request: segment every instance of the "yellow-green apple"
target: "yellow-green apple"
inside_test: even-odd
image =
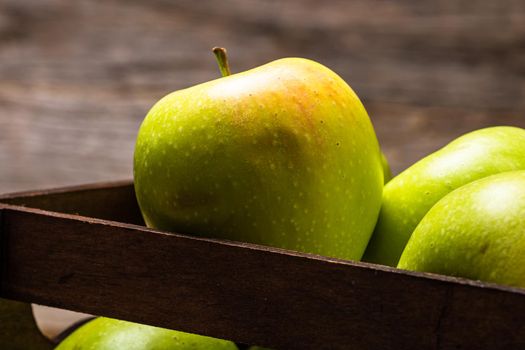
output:
[[[426,157],[410,167],[387,183],[384,189],[382,205],[375,230],[362,260],[370,262],[395,266],[412,232],[423,217],[436,202],[448,193],[465,184],[484,177],[506,171],[525,169],[525,129],[507,126],[501,126],[482,129],[463,135],[440,150]]]
[[[146,225],[155,228],[189,234],[249,242],[346,259],[360,259],[375,225],[380,206],[383,183],[380,149],[373,127],[365,109],[355,93],[337,74],[321,64],[303,58],[284,58],[239,74],[229,75],[226,68],[222,78],[171,93],[156,103],[148,113],[139,130],[134,157],[134,178],[137,197]]]
[[[0,298],[0,349],[19,350],[51,350],[53,347],[52,343],[40,332],[34,318],[32,308],[30,304]]]
[[[238,350],[237,346],[232,342],[214,338],[155,327],[107,318],[99,317],[83,325],[71,334],[59,344],[56,350],[152,350]]]
[[[391,168],[385,155],[381,151],[381,158],[382,166],[384,177],[384,182],[385,184],[391,180],[392,176]]]
[[[492,282],[525,288],[525,170],[497,174],[470,183],[455,190],[438,201],[423,218],[411,236],[400,259],[398,268],[430,272]]]

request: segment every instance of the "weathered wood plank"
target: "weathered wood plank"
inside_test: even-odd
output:
[[[33,209],[2,205],[3,221],[0,296],[170,328],[284,349],[316,349],[329,347],[334,349],[421,348],[427,349],[460,348],[464,349],[495,348],[521,349],[525,344],[525,293],[519,289],[499,287],[460,279],[405,272],[384,267],[317,257],[258,246],[201,239],[149,230],[138,226],[114,223],[62,214],[54,214]],[[476,325],[465,332],[465,325]]]
[[[120,86],[121,93],[140,92],[148,88],[163,92],[167,89],[179,88],[218,76],[212,58],[206,51],[216,44],[229,46],[237,69],[245,69],[282,56],[297,55],[315,58],[336,69],[366,97],[375,100],[478,107],[523,108],[523,79],[525,72],[523,37],[525,12],[524,3],[510,0],[495,2],[483,0],[459,1],[452,5],[444,0],[428,3],[398,2],[338,1],[325,4],[313,0],[280,2],[231,0],[219,3],[185,1],[171,2],[159,0],[146,2],[130,1],[88,1],[78,4],[63,0],[27,1],[3,0],[3,57],[2,74],[5,82],[43,83],[53,81],[68,85],[102,85],[115,93]]]
[[[19,193],[15,193],[0,195],[0,203],[22,206],[50,211],[77,215],[120,222],[140,225],[144,224],[136,198],[133,184],[131,180],[123,180],[114,182],[90,184],[84,185]]]

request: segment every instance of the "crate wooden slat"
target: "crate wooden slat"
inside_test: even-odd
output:
[[[198,238],[152,230],[142,226],[130,181],[3,196],[0,202],[0,297],[58,307],[234,340],[240,342],[284,349],[436,349],[525,348],[525,294],[524,290],[441,276],[409,272],[369,264],[331,259],[248,244]]]

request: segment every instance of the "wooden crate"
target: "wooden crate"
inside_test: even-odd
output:
[[[525,290],[430,274],[409,272],[377,265],[334,259],[244,243],[198,238],[145,228],[136,202],[132,183],[127,181],[0,196],[0,297],[46,305],[212,336],[249,344],[258,344],[279,349],[525,349]]]

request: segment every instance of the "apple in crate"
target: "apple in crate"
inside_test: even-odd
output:
[[[173,350],[237,350],[238,348],[233,342],[199,335],[171,330],[124,321],[109,318],[99,317],[87,323],[76,330],[58,345],[57,350]]]
[[[242,73],[230,75],[224,50],[215,49],[224,77],[169,94],[154,105],[139,128],[134,157],[134,178],[137,198],[146,224],[150,227],[182,233],[254,243],[347,259],[360,259],[372,233],[380,207],[383,183],[381,152],[368,114],[354,91],[335,73],[321,64],[303,58],[284,58]]]
[[[382,205],[375,230],[362,260],[375,263],[396,266],[405,246],[415,228],[428,211],[442,198],[451,191],[473,181],[502,172],[525,169],[525,129],[508,126],[496,126],[473,131],[456,139],[441,149],[420,160],[387,183],[384,188]]]
[[[437,273],[480,280],[525,288],[525,171],[512,171],[486,177],[463,186],[451,192],[438,201],[423,218],[411,236],[401,256],[398,267],[404,269]]]

